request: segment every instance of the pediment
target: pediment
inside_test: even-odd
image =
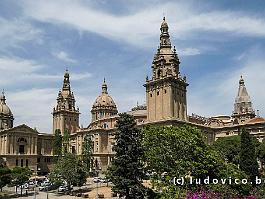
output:
[[[38,132],[25,124],[23,124],[18,126],[5,130],[5,132],[23,133],[21,134],[26,133],[38,134]]]

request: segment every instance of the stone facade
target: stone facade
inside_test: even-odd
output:
[[[71,90],[69,74],[67,70],[64,75],[63,85],[58,94],[57,103],[53,110],[53,129],[51,134],[46,134],[40,133],[24,124],[13,128],[13,122],[14,118],[11,111],[7,105],[5,97],[3,93],[0,99],[0,155],[6,162],[9,167],[20,166],[27,166],[41,173],[49,172],[52,168],[52,142],[54,133],[58,128],[63,135],[65,131],[69,131],[71,138],[69,147],[69,151],[78,155],[82,155],[82,148],[85,136],[90,134],[93,144],[93,164],[94,168],[100,171],[105,171],[110,163],[114,155],[113,147],[115,144],[114,132],[116,131],[115,125],[118,118],[119,118],[117,106],[108,91],[108,87],[105,80],[102,85],[101,93],[96,99],[92,107],[91,112],[92,118],[90,124],[85,128],[79,126],[79,109],[76,107],[74,94]],[[185,76],[182,77],[180,71],[180,61],[175,49],[171,45],[168,25],[164,17],[160,30],[160,45],[154,57],[152,64],[152,76],[149,80],[148,76],[144,85],[146,89],[146,105],[136,106],[126,113],[134,116],[138,127],[141,128],[147,125],[159,125],[180,126],[186,124],[197,127],[205,133],[207,143],[212,144],[217,139],[228,136],[239,135],[241,128],[245,127],[250,133],[262,141],[265,135],[265,119],[256,115],[254,110],[242,76],[240,79],[238,93],[235,100],[234,109],[231,116],[222,115],[208,118],[199,116],[195,114],[187,116],[187,99],[186,95],[188,83]]]
[[[18,126],[10,128],[0,131],[0,157],[4,158],[6,162],[8,167],[12,168],[16,166],[27,167],[35,171],[38,170],[38,172],[47,173],[49,172],[52,166],[52,148],[51,141],[53,136],[49,134],[41,134],[24,124]]]

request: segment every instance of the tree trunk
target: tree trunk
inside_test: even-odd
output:
[[[22,184],[21,186],[21,197],[22,195]]]
[[[16,195],[17,193],[17,184],[15,187],[16,191]]]

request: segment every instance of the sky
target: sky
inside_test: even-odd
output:
[[[153,57],[159,44],[160,26],[164,15],[168,23],[172,45],[176,46],[181,63],[180,67],[181,73],[186,75],[189,84],[187,96],[188,104],[188,112],[207,117],[219,115],[231,115],[240,77],[242,75],[253,103],[254,109],[259,110],[261,116],[265,116],[265,89],[264,85],[265,75],[265,0],[257,0],[248,1],[240,0],[222,0],[218,1],[206,0],[180,0],[176,1],[156,0],[114,0],[110,1],[106,0],[24,0],[0,0],[0,89],[4,89],[8,104],[15,117],[14,125],[26,124],[33,128],[35,127],[41,132],[52,133],[52,112],[58,93],[62,86],[63,76],[66,68],[70,71],[71,88],[75,95],[77,105],[80,109],[80,125],[87,127],[91,119],[90,110],[95,99],[101,92],[101,86],[104,76],[108,85],[108,89],[120,112],[128,111],[138,103],[145,104],[145,90],[144,86],[146,74],[150,76]]]

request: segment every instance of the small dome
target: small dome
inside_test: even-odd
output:
[[[116,106],[113,99],[108,94],[102,93],[102,95],[98,96],[95,101],[93,105],[93,107],[104,106],[109,106],[116,107]]]
[[[7,106],[5,100],[6,102],[6,99],[4,95],[4,92],[3,92],[1,97],[0,98],[0,114],[7,115],[7,116],[11,116],[13,115],[9,107]]]
[[[168,28],[168,25],[166,21],[165,22],[165,17],[163,17],[163,22],[161,24],[161,28]]]
[[[116,105],[114,101],[110,95],[108,93],[107,89],[107,85],[105,81],[105,78],[104,81],[102,85],[102,93],[101,95],[97,97],[93,105],[93,108],[100,107],[107,107],[111,108],[116,109]]]
[[[9,107],[5,104],[0,104],[0,114],[9,115],[10,115],[11,117],[12,113]]]

